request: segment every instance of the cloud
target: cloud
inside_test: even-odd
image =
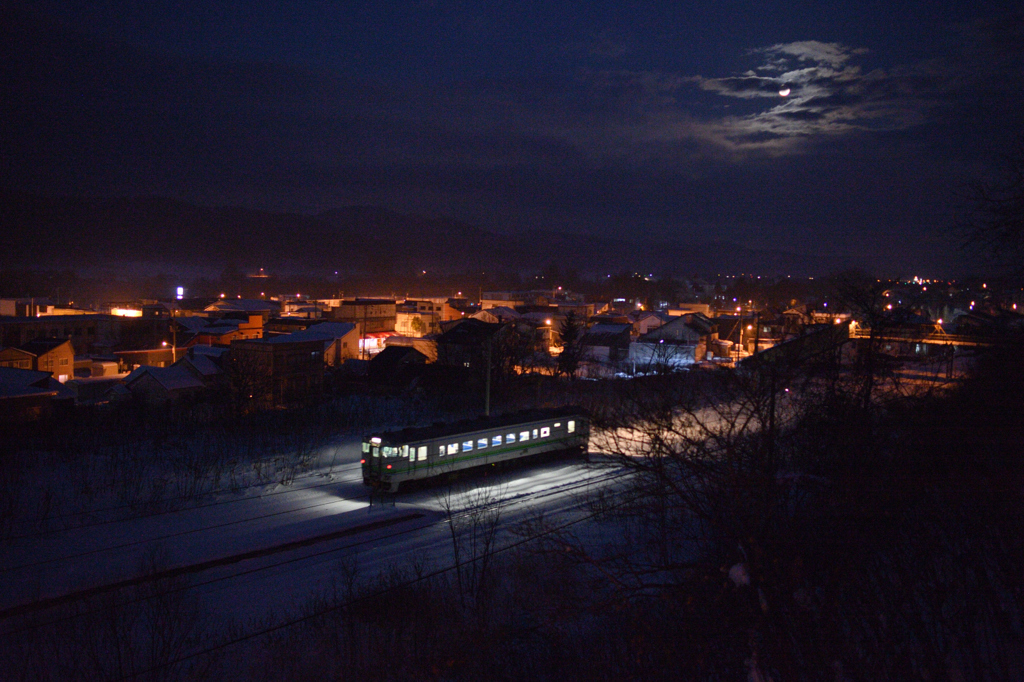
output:
[[[876,69],[866,73],[855,62],[869,51],[864,48],[852,48],[839,43],[800,41],[755,49],[748,53],[762,62],[743,74],[718,78],[695,77],[691,80],[699,89],[726,98],[764,102],[772,105],[744,115],[729,116],[707,124],[722,144],[738,150],[796,153],[814,141],[869,131],[900,131],[919,125],[924,119],[923,113],[944,87],[926,68],[904,67],[888,70]]]

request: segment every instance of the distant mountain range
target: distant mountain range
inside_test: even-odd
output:
[[[392,273],[420,269],[453,272],[496,270],[536,271],[551,263],[587,274],[630,270],[676,275],[750,272],[810,275],[837,267],[835,262],[788,252],[754,250],[725,242],[713,241],[701,244],[632,241],[537,230],[515,235],[495,234],[455,220],[403,214],[376,207],[346,207],[314,215],[269,212],[240,208],[209,208],[165,198],[55,198],[5,192],[0,217],[0,267],[92,269],[128,263],[218,272],[230,264],[244,270],[263,268],[292,272]]]

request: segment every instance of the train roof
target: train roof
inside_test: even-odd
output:
[[[527,410],[488,417],[481,417],[422,427],[411,427],[395,431],[370,434],[381,438],[384,443],[401,443],[439,438],[464,433],[473,432],[562,417],[586,417],[586,413],[581,407],[566,407]]]

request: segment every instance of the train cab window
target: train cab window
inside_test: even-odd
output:
[[[427,446],[419,446],[417,456],[418,461],[423,461],[427,459]]]
[[[488,445],[488,439],[486,437],[478,439],[477,444],[477,448],[479,449],[486,448]]]
[[[574,420],[570,420],[567,424],[567,429],[569,433],[573,433],[575,430],[575,422]]]
[[[545,438],[550,436],[550,428],[548,427],[544,427],[540,429],[540,436],[541,438]]]
[[[529,431],[524,431],[519,434],[519,441],[521,442],[528,441],[530,437]]]
[[[473,440],[469,440],[462,443],[462,452],[468,452],[473,450]]]
[[[500,434],[492,437],[492,440],[491,445],[494,446],[500,446],[502,443],[502,437]]]
[[[447,454],[450,455],[456,454],[459,452],[459,448],[458,443],[452,443],[447,446]]]
[[[538,430],[536,428],[532,430],[532,437],[533,439],[537,439],[539,435]]]
[[[370,444],[367,442],[363,442],[362,445],[362,451],[364,454],[370,452]]]

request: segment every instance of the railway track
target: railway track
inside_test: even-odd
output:
[[[11,636],[110,608],[108,604],[90,607],[90,602],[103,595],[126,593],[131,588],[181,577],[191,578],[162,590],[161,594],[191,591],[209,592],[226,589],[231,582],[272,571],[297,572],[336,559],[340,556],[397,540],[414,533],[421,533],[446,523],[450,520],[441,513],[410,511],[373,522],[274,545],[162,570],[9,607],[0,611],[0,622],[3,636]],[[506,499],[493,500],[477,507],[460,510],[453,519],[479,512],[493,506],[507,507],[535,503],[550,497],[562,496],[599,485],[608,485],[627,476],[627,472],[614,469],[577,481],[566,482],[549,488],[522,492]],[[152,597],[136,597],[128,595],[118,605],[137,603]],[[569,508],[577,508],[584,503],[576,501]],[[301,550],[322,546],[311,553]],[[32,616],[32,622],[27,622],[20,616]],[[71,613],[60,613],[61,608],[67,609]],[[351,541],[341,543],[335,542],[347,538]],[[427,523],[410,523],[426,519]],[[104,552],[102,548],[90,553]],[[383,534],[378,531],[393,529]],[[44,617],[48,611],[53,617]]]

